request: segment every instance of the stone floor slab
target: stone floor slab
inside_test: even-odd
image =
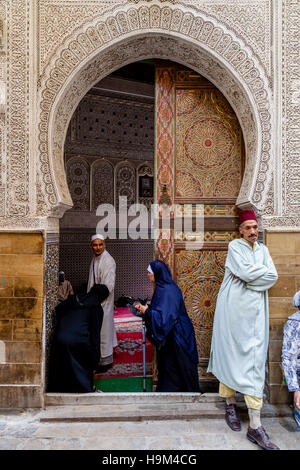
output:
[[[39,418],[40,414],[35,411],[16,414],[0,414],[0,450],[126,450],[245,450],[261,450],[246,439],[248,423],[247,415],[242,414],[242,432],[233,432],[225,423],[224,416],[215,419],[201,418],[189,420],[153,420],[113,422],[41,422]],[[272,441],[284,450],[300,450],[300,430],[291,416],[277,417],[262,417],[262,423],[265,427]]]

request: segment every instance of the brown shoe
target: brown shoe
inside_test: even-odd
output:
[[[225,418],[226,422],[230,428],[234,431],[240,431],[241,429],[241,425],[240,420],[237,413],[236,406],[235,404],[226,405],[228,404],[225,405]]]
[[[265,430],[263,426],[261,426],[256,429],[254,429],[250,427],[248,427],[247,437],[251,442],[255,443],[265,450],[281,450],[276,445],[271,442],[268,435]]]

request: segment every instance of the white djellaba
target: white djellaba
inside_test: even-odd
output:
[[[94,256],[90,265],[88,285],[87,288],[88,293],[94,284],[102,284],[106,285],[109,291],[109,297],[102,303],[103,313],[103,321],[101,331],[101,365],[106,365],[113,362],[113,348],[117,346],[118,343],[114,323],[114,292],[116,272],[116,264],[113,258],[106,249],[100,256]],[[92,235],[91,242],[96,239],[105,240],[101,234]]]

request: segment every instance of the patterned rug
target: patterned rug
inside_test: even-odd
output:
[[[143,331],[142,320],[132,314],[128,308],[116,308],[114,316],[118,345],[114,350],[114,363],[113,367],[103,374],[99,374],[95,375],[94,381],[97,388],[104,391],[115,392],[131,392],[143,391],[144,384],[143,377],[143,343],[142,345]],[[147,391],[152,391],[153,355],[153,346],[146,338],[146,387]]]

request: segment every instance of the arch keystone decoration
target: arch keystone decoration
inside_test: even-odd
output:
[[[208,79],[224,94],[235,111],[241,125],[244,137],[246,154],[246,163],[244,175],[237,203],[241,207],[252,206],[262,212],[272,177],[272,137],[271,94],[265,72],[249,47],[240,39],[236,33],[217,20],[188,8],[165,2],[161,4],[150,4],[146,2],[116,8],[114,12],[87,22],[61,45],[57,48],[41,78],[39,96],[39,147],[40,171],[43,189],[43,206],[47,205],[48,215],[61,216],[66,209],[73,206],[67,184],[63,156],[64,141],[69,121],[80,100],[93,85],[112,72],[129,63],[145,59],[156,58],[168,59],[189,67]],[[42,211],[42,205],[37,204],[37,212]]]

